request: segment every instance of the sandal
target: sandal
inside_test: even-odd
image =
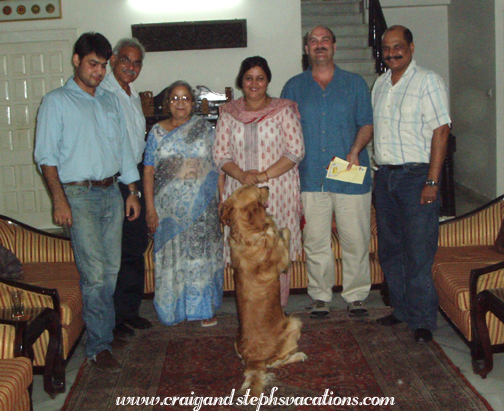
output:
[[[213,317],[209,319],[203,320],[201,322],[201,326],[204,327],[211,327],[217,325],[218,321],[216,316]]]

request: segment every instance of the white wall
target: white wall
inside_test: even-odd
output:
[[[496,87],[501,81],[496,81],[496,64],[503,66],[496,58],[495,6],[495,0],[480,0],[476,8],[472,0],[457,0],[450,6],[449,22],[451,74],[451,90],[453,132],[457,139],[457,151],[455,161],[456,181],[467,188],[490,199],[497,195],[497,171],[496,164],[497,154]],[[500,99],[502,99],[502,86],[500,86]]]
[[[448,6],[449,0],[381,0],[382,9],[388,26],[397,25],[402,25],[410,29],[413,34],[415,47],[414,58],[419,65],[434,71],[438,73],[443,79],[448,87],[449,85],[449,52],[448,29]]]
[[[502,75],[504,71],[504,0],[495,0],[495,58],[497,78],[496,79],[496,145],[497,160],[496,169],[496,196],[504,194],[504,155],[502,155],[504,152],[504,83]]]
[[[144,5],[144,11],[135,9],[132,0],[62,0],[62,18],[55,20],[39,20],[1,23],[0,28],[0,37],[2,32],[64,28],[77,28],[79,35],[87,31],[97,31],[106,36],[113,45],[122,37],[131,37],[131,24],[235,19],[247,19],[248,46],[244,48],[164,52],[147,53],[142,72],[134,85],[140,91],[150,90],[156,94],[175,80],[182,79],[193,85],[204,84],[214,91],[223,93],[226,86],[235,86],[235,80],[241,62],[244,58],[255,55],[261,55],[267,59],[273,74],[273,78],[268,91],[273,96],[278,96],[283,86],[288,79],[301,71],[301,9],[299,0],[215,0],[211,1],[191,0],[160,0],[158,6],[153,5],[153,0],[135,1]],[[235,88],[235,97],[240,95]]]

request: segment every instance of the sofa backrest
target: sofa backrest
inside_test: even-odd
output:
[[[70,262],[74,260],[71,242],[67,239],[57,236],[50,235],[36,229],[9,222],[9,220],[4,218],[0,218],[0,242],[17,256],[22,263],[43,262]]]
[[[444,221],[440,226],[438,243],[440,247],[458,247],[463,246],[486,245],[493,246],[500,229],[504,215],[504,197],[503,195],[486,206],[474,212],[453,220]]]

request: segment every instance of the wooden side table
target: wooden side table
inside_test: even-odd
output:
[[[483,353],[483,361],[473,362],[473,368],[474,372],[484,378],[493,370],[493,354],[494,350],[491,344],[488,327],[486,321],[486,316],[487,312],[493,313],[499,320],[504,322],[504,288],[499,289],[490,289],[479,292],[476,298],[476,309],[474,325],[475,327],[475,343],[477,346],[476,351]]]
[[[16,339],[14,347],[14,356],[24,356],[34,361],[34,356],[33,345],[46,329],[49,333],[49,340],[46,354],[44,370],[44,390],[53,398],[59,393],[65,392],[65,370],[63,366],[62,355],[62,334],[61,319],[59,313],[49,307],[43,308],[31,308],[25,309],[25,314],[19,318],[13,318],[10,310],[0,310],[0,322],[6,324],[14,326],[16,330]]]

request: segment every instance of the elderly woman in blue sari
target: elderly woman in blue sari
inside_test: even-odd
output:
[[[146,200],[147,223],[154,237],[155,283],[154,305],[160,321],[166,325],[173,325],[185,320],[201,320],[201,326],[217,325],[216,311],[222,303],[223,287],[223,246],[218,211],[219,196],[218,185],[223,186],[223,182],[213,163],[212,150],[214,132],[209,122],[197,116],[192,117],[195,98],[190,85],[182,81],[177,81],[168,88],[165,95],[170,111],[170,117],[158,123],[153,127],[148,136],[144,160],[144,188]]]

